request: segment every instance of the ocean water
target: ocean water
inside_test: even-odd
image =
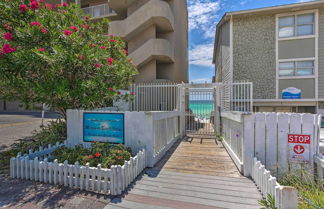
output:
[[[190,100],[189,105],[190,110],[197,116],[200,118],[209,118],[212,112],[213,110],[214,112],[214,102],[209,100]]]

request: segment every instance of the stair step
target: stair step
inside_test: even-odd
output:
[[[164,193],[157,191],[147,191],[138,189],[134,188],[136,189],[132,189],[129,193],[131,194],[140,195],[159,198],[181,201],[205,205],[218,207],[225,208],[236,209],[240,208],[241,209],[260,209],[260,207],[257,200],[255,200],[255,204],[235,203],[208,199],[202,198],[190,197],[182,195],[176,194],[170,194]]]
[[[240,191],[234,190],[232,190],[232,187],[226,187],[226,186],[215,189],[216,188],[209,188],[197,186],[189,185],[191,184],[184,185],[161,182],[147,181],[137,181],[135,187],[136,189],[138,185],[142,185],[153,186],[160,188],[166,188],[184,190],[196,192],[208,193],[213,194],[217,194],[228,195],[238,197],[248,198],[259,199],[261,198],[261,194],[259,193],[257,189],[249,191],[250,192],[245,192],[241,190]]]

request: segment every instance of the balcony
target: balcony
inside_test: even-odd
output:
[[[124,20],[110,22],[110,33],[114,35],[119,36],[123,38],[127,41],[133,37],[137,35],[152,25],[155,25],[158,32],[170,32],[174,30],[174,17],[171,9],[168,3],[163,1],[153,0],[154,1],[149,1],[129,16]]]
[[[109,4],[111,8],[113,8],[116,13],[120,15],[125,16],[127,12],[127,8],[134,2],[137,0],[109,0]]]
[[[161,63],[173,63],[174,61],[174,53],[173,48],[168,40],[162,39],[150,39],[140,47],[130,54],[129,57],[132,58],[136,67],[140,67],[146,64],[152,60],[154,59]]]
[[[82,8],[85,14],[91,16],[93,18],[98,18],[107,17],[111,15],[115,15],[114,11],[110,8],[108,4],[102,4],[98,5],[89,7]]]

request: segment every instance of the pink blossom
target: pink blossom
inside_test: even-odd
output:
[[[114,58],[108,58],[107,60],[110,66],[111,65],[112,65],[114,60],[112,59]]]
[[[112,39],[111,38],[110,42],[116,42],[116,40]]]
[[[96,64],[95,66],[98,68],[102,67],[101,66],[101,64]]]
[[[112,88],[108,88],[109,91],[113,92],[116,91]]]
[[[41,52],[45,51],[45,48],[39,48],[38,51],[42,51]]]
[[[68,3],[64,2],[62,4],[63,7],[67,7],[68,5]]]
[[[28,8],[27,5],[23,4],[21,4],[19,9],[20,9],[21,12],[25,13],[26,12]]]
[[[48,33],[46,29],[44,28],[42,28],[41,31],[42,33],[47,34]]]
[[[16,51],[16,48],[12,47],[10,46],[12,45],[6,44],[5,43],[2,49],[2,51],[4,54],[8,54]]]
[[[91,18],[89,16],[85,16],[84,18],[85,20],[89,20]]]
[[[9,24],[5,24],[6,29],[10,31],[11,29],[12,31],[12,28]]]
[[[31,26],[35,26],[35,25],[39,27],[42,25],[38,22],[31,22],[30,26],[31,24]]]
[[[71,26],[70,29],[74,30],[76,33],[78,30],[79,29],[75,26]]]
[[[56,8],[61,7],[61,4],[55,4],[54,7]]]
[[[123,49],[125,54],[128,55],[128,51],[125,49]]]
[[[52,10],[53,9],[51,4],[47,3],[46,2],[45,7],[48,8],[50,10]]]
[[[106,49],[106,46],[100,46],[101,49]]]
[[[7,32],[3,34],[3,36],[6,40],[11,41],[12,41],[13,38],[12,33],[8,32]]]
[[[30,4],[30,8],[33,10],[35,10],[39,8],[39,5],[37,1],[32,1]]]
[[[132,93],[130,94],[134,96],[136,94],[134,92],[130,92]]]
[[[69,36],[73,33],[72,31],[68,30],[64,30],[64,35]]]

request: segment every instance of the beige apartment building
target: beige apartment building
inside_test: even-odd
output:
[[[171,0],[167,1],[163,0],[78,0],[77,3],[81,5],[85,12],[90,14],[95,19],[106,17],[111,20],[108,33],[116,36],[120,36],[127,44],[129,53],[129,57],[133,59],[134,63],[140,72],[135,78],[136,83],[166,81],[175,82],[188,82],[188,22],[187,5],[186,0]]]
[[[121,37],[127,44],[129,55],[138,69],[139,74],[135,76],[135,83],[166,82],[188,82],[188,21],[187,0],[64,0],[68,3],[78,3],[87,15],[88,14],[95,20],[102,18],[107,18],[111,21],[109,27],[107,25],[107,35],[110,34]],[[19,102],[8,102],[5,104],[0,99],[0,110],[15,110],[19,109]],[[46,1],[53,4],[65,1],[51,0]]]
[[[324,113],[324,1],[307,2],[248,10],[230,12],[226,13],[218,24],[215,39],[214,62],[216,66],[216,81],[221,82],[229,82],[244,80],[253,81],[254,111],[277,112],[295,112]]]

